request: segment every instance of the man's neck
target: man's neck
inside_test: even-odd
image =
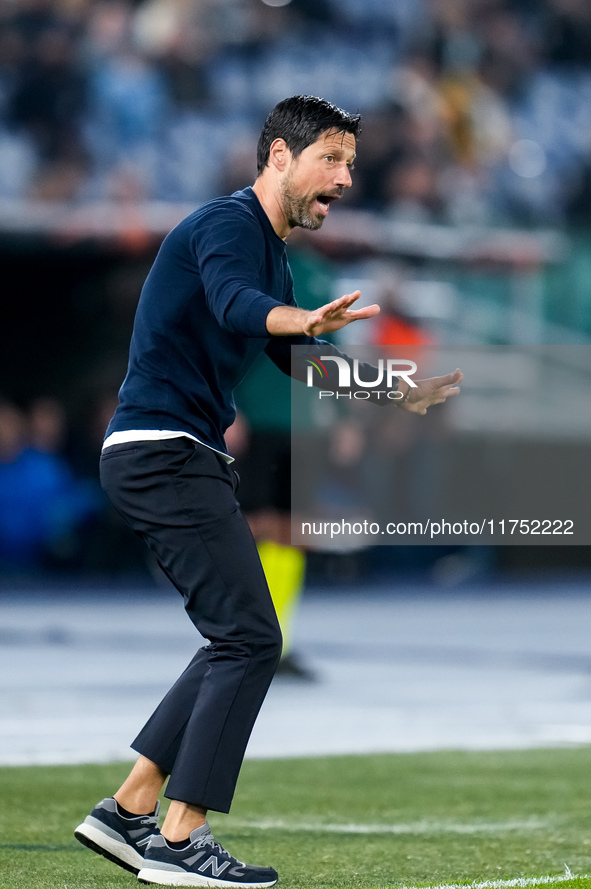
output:
[[[266,182],[263,174],[258,177],[253,186],[253,189],[276,234],[281,238],[285,240],[292,230],[292,228],[287,221],[281,200],[276,188],[271,187],[270,183]]]

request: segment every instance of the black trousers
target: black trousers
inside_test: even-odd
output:
[[[114,505],[134,531],[145,540],[168,577],[184,597],[186,611],[199,632],[210,642],[198,652],[132,743],[132,747],[170,775],[166,797],[228,813],[249,736],[280,658],[282,642],[278,622],[252,535],[236,501],[237,475],[214,451],[183,438],[161,441],[120,444],[107,449],[101,457],[101,483]]]

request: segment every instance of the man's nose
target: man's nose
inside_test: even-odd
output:
[[[340,187],[351,187],[352,183],[352,179],[350,170],[349,165],[345,163],[339,166],[336,184]]]

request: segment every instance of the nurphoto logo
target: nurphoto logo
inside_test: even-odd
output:
[[[392,358],[379,358],[376,365],[369,365],[355,358],[350,361],[341,356],[323,355],[319,357],[307,357],[307,370],[306,385],[310,387],[319,386],[315,382],[315,371],[319,374],[321,382],[327,382],[334,373],[334,367],[327,368],[326,362],[332,362],[336,365],[337,377],[332,390],[319,390],[319,398],[328,397],[340,397],[379,400],[382,395],[396,401],[404,396],[398,389],[399,381],[404,380],[412,389],[418,386],[411,378],[417,371],[417,365],[413,360]],[[362,379],[363,374],[368,376],[370,372],[375,375],[375,379]],[[380,385],[386,388],[379,389]]]

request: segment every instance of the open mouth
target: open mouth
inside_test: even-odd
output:
[[[335,195],[326,195],[322,194],[317,196],[316,200],[320,208],[320,211],[325,215],[327,215],[329,211],[330,205],[333,201],[337,200],[341,196]]]

